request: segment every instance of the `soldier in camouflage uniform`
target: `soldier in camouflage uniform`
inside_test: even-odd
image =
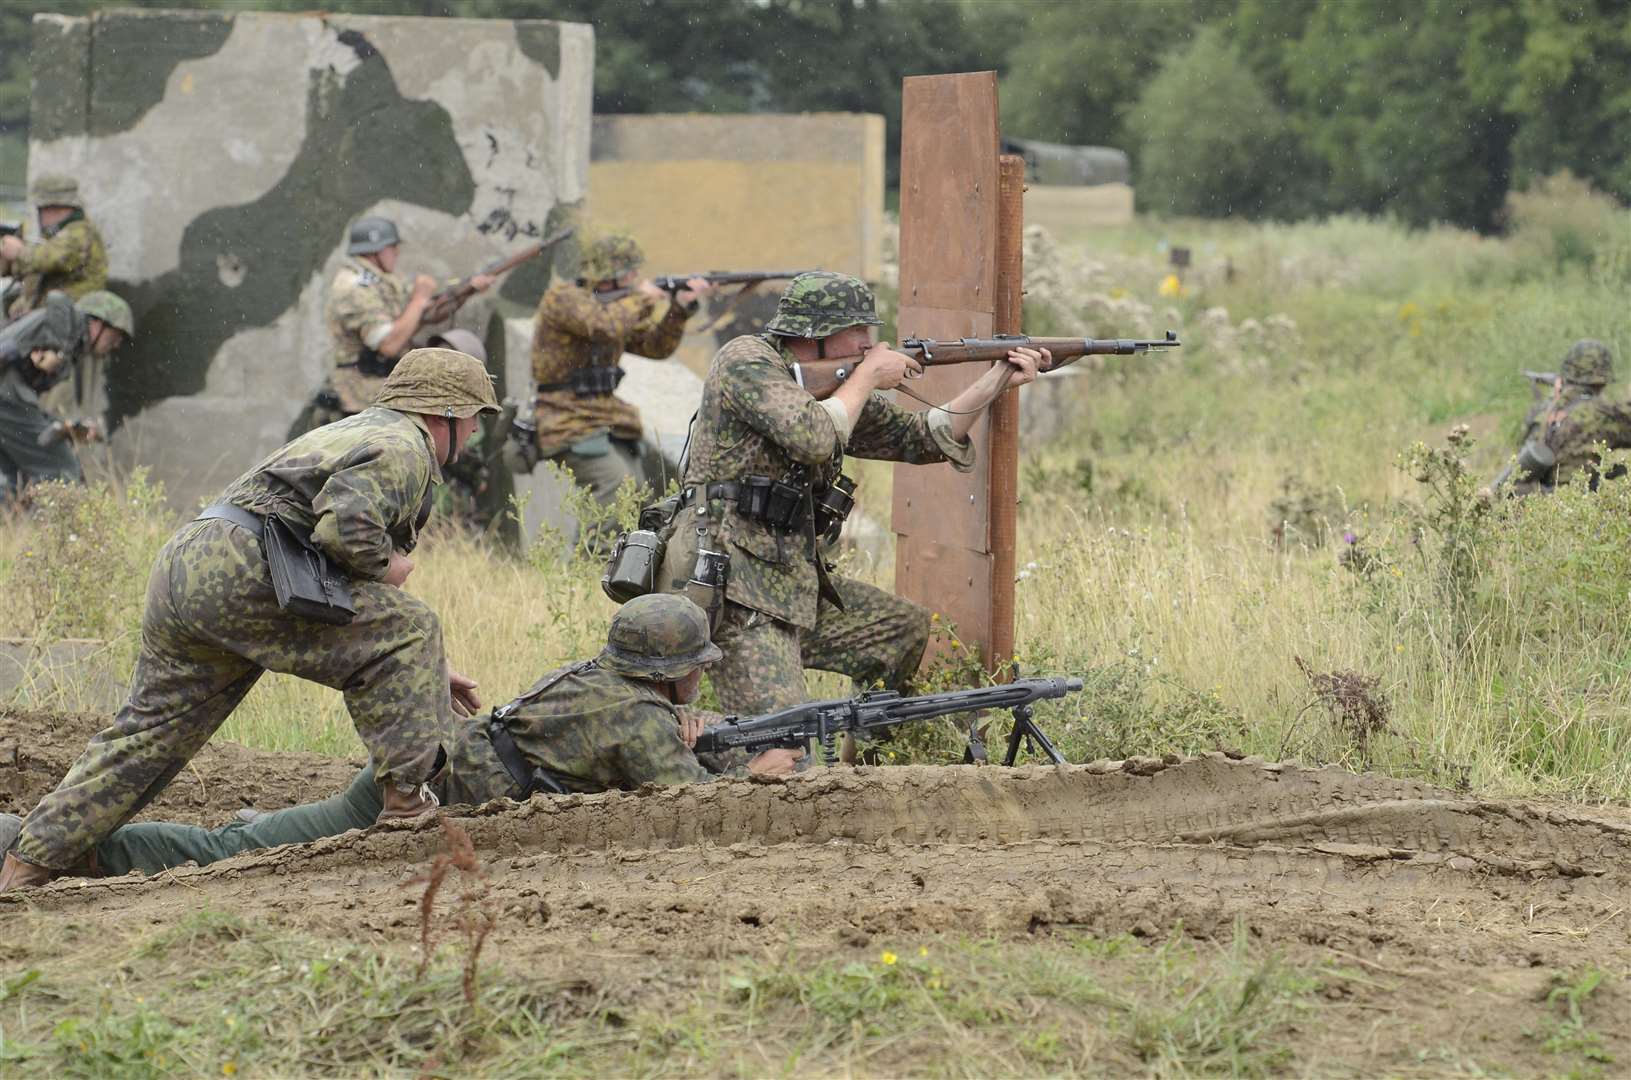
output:
[[[340,690],[381,785],[381,817],[411,816],[435,808],[435,798],[423,785],[442,764],[455,706],[469,714],[479,708],[473,682],[448,669],[438,618],[424,603],[400,589],[414,565],[410,558],[445,463],[457,456],[482,413],[498,409],[487,372],[475,359],[453,351],[424,349],[410,353],[394,371],[374,408],[301,437],[276,451],[233,483],[214,505],[176,533],[161,552],[150,575],[138,657],[128,699],[110,727],[97,735],[57,788],[30,813],[17,846],[0,871],[0,890],[44,881],[65,871],[156,796],[218,728],[266,670],[292,673]],[[346,626],[314,621],[283,610],[277,602],[261,539],[267,515],[276,515],[348,577],[356,614]]]
[[[8,319],[15,319],[41,306],[51,291],[61,291],[76,300],[92,292],[106,289],[108,265],[105,247],[99,231],[86,217],[76,181],[67,176],[39,176],[31,190],[31,199],[36,204],[42,240],[29,246],[16,236],[0,237],[0,272],[18,279],[1,300]]]
[[[75,304],[64,292],[49,293],[44,304],[0,329],[0,503],[19,494],[31,482],[55,480],[78,483],[83,475],[74,447],[75,439],[99,439],[101,433],[94,423],[75,429],[50,415],[42,405],[40,397],[65,378],[84,355],[110,356],[135,332],[130,306],[112,292],[96,291],[85,295]]]
[[[430,275],[417,274],[411,283],[395,272],[402,242],[395,223],[382,217],[362,217],[350,226],[345,259],[331,284],[325,307],[325,320],[334,370],[291,427],[288,438],[357,413],[373,404],[397,360],[412,347],[413,339],[424,321],[437,286]],[[488,289],[495,279],[479,274],[470,281],[477,293]]]
[[[1631,448],[1631,404],[1604,396],[1603,390],[1615,380],[1611,351],[1600,341],[1586,339],[1576,342],[1567,353],[1550,399],[1530,413],[1523,439],[1514,458],[1491,485],[1491,489],[1518,496],[1550,492],[1584,472],[1593,491],[1601,479],[1595,447],[1599,442],[1613,449]]]
[[[698,309],[698,298],[714,288],[701,278],[691,280],[672,297],[651,282],[638,280],[643,254],[635,241],[624,234],[608,234],[584,245],[575,282],[559,281],[546,291],[537,310],[532,353],[538,456],[561,464],[605,506],[626,477],[656,487],[641,467],[642,422],[637,409],[614,394],[622,373],[619,363],[625,351],[653,359],[668,359],[679,346],[687,319]]]
[[[756,715],[806,701],[805,666],[847,673],[860,685],[906,689],[928,643],[929,611],[867,584],[831,574],[818,538],[825,526],[812,512],[840,477],[844,455],[924,464],[946,461],[964,471],[973,467],[972,423],[1007,386],[1031,382],[1048,356],[1032,350],[1016,350],[945,406],[920,413],[901,408],[880,394],[921,369],[912,359],[870,339],[872,327],[880,324],[871,290],[856,278],[829,272],[802,273],[789,284],[763,334],[734,338],[717,353],[709,369],[692,437],[678,514],[672,524],[658,587],[682,592],[693,573],[700,542],[730,557],[727,585],[714,639],[725,654],[710,675],[722,709]],[[850,378],[825,400],[817,400],[796,381],[795,363],[864,354]],[[775,524],[746,505],[755,477],[781,481],[798,494],[796,519]]]
[[[597,657],[549,672],[520,697],[497,711],[461,722],[445,772],[432,783],[445,803],[478,804],[499,798],[524,799],[538,789],[590,793],[612,790],[632,790],[644,784],[678,785],[715,779],[690,750],[704,723],[718,719],[714,714],[679,708],[697,697],[702,668],[720,656],[708,637],[706,614],[683,597],[654,595],[633,599],[613,616],[606,646]],[[269,813],[246,812],[245,819],[214,830],[168,823],[140,823],[123,826],[96,847],[97,870],[115,875],[138,869],[150,874],[191,861],[201,865],[249,850],[316,839],[371,825],[381,812],[380,789],[370,766],[342,793],[320,802]],[[801,752],[772,748],[727,775],[783,776],[791,772]],[[11,821],[0,815],[0,850],[4,850]]]

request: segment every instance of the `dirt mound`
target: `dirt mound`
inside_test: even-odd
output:
[[[211,741],[155,802],[136,820],[166,820],[205,825],[223,824],[242,806],[281,807],[325,796],[345,787],[365,761],[348,762],[310,753],[257,751],[219,739]],[[92,736],[106,726],[110,718],[101,714],[74,714],[0,709],[0,811],[25,814],[58,783]]]
[[[741,782],[498,803],[451,814],[474,842],[509,918],[498,936],[523,953],[615,928],[624,947],[649,951],[759,939],[766,927],[857,935],[894,931],[1024,934],[1065,926],[1117,931],[1205,933],[1238,918],[1298,939],[1387,940],[1427,912],[1478,929],[1490,941],[1569,933],[1613,914],[1631,876],[1631,824],[1611,817],[1525,803],[1471,799],[1406,781],[1212,755],[1183,761],[1035,768],[922,767],[820,771],[783,782]],[[164,874],[165,881],[62,882],[29,896],[34,905],[154,914],[190,910],[202,902],[278,911],[299,922],[332,929],[360,925],[387,937],[411,933],[413,898],[400,888],[444,841],[435,823],[420,820]]]

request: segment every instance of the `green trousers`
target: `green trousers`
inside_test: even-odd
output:
[[[191,862],[204,865],[248,851],[287,844],[302,843],[373,825],[383,805],[372,765],[362,770],[346,790],[325,800],[268,813],[253,823],[238,821],[213,829],[173,823],[151,822],[128,824],[116,830],[95,848],[100,871],[110,875],[122,875],[134,869],[150,875]]]

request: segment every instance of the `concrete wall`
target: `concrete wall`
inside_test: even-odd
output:
[[[407,240],[399,270],[456,278],[548,230],[585,199],[588,177],[594,41],[589,26],[541,21],[457,20],[306,14],[110,11],[86,18],[35,16],[29,173],[73,173],[108,244],[113,288],[133,303],[139,334],[106,377],[115,466],[151,465],[178,506],[196,505],[280,442],[290,421],[329,368],[321,308],[350,220],[367,212],[396,218]],[[498,297],[467,306],[458,322],[502,344],[501,316],[529,311],[548,282],[549,264],[541,260],[508,277]]]
[[[596,224],[631,230],[648,254],[647,270],[657,274],[718,269],[830,269],[877,281],[880,272],[884,190],[884,122],[881,116],[860,114],[736,115],[601,115],[594,118],[589,210]],[[760,326],[781,287],[762,286],[752,303],[744,303],[715,332],[689,334],[679,357],[696,371],[703,371],[719,343],[750,327]],[[705,327],[711,321],[698,315],[692,326]]]

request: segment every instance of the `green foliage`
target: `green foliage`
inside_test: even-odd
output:
[[[1599,968],[1589,967],[1573,973],[1554,972],[1552,984],[1545,997],[1545,1003],[1552,1011],[1539,1028],[1528,1033],[1531,1038],[1537,1039],[1545,1052],[1566,1057],[1577,1057],[1582,1064],[1568,1073],[1572,1078],[1603,1075],[1603,1066],[1613,1064],[1616,1060],[1603,1044],[1603,1036],[1587,1027],[1586,1006],[1608,976]]]
[[[1130,126],[1137,139],[1139,201],[1154,210],[1170,214],[1221,217],[1293,216],[1301,208],[1287,186],[1297,187],[1296,146],[1288,120],[1227,43],[1223,25],[1205,25],[1188,46],[1172,55],[1140,92]]]

